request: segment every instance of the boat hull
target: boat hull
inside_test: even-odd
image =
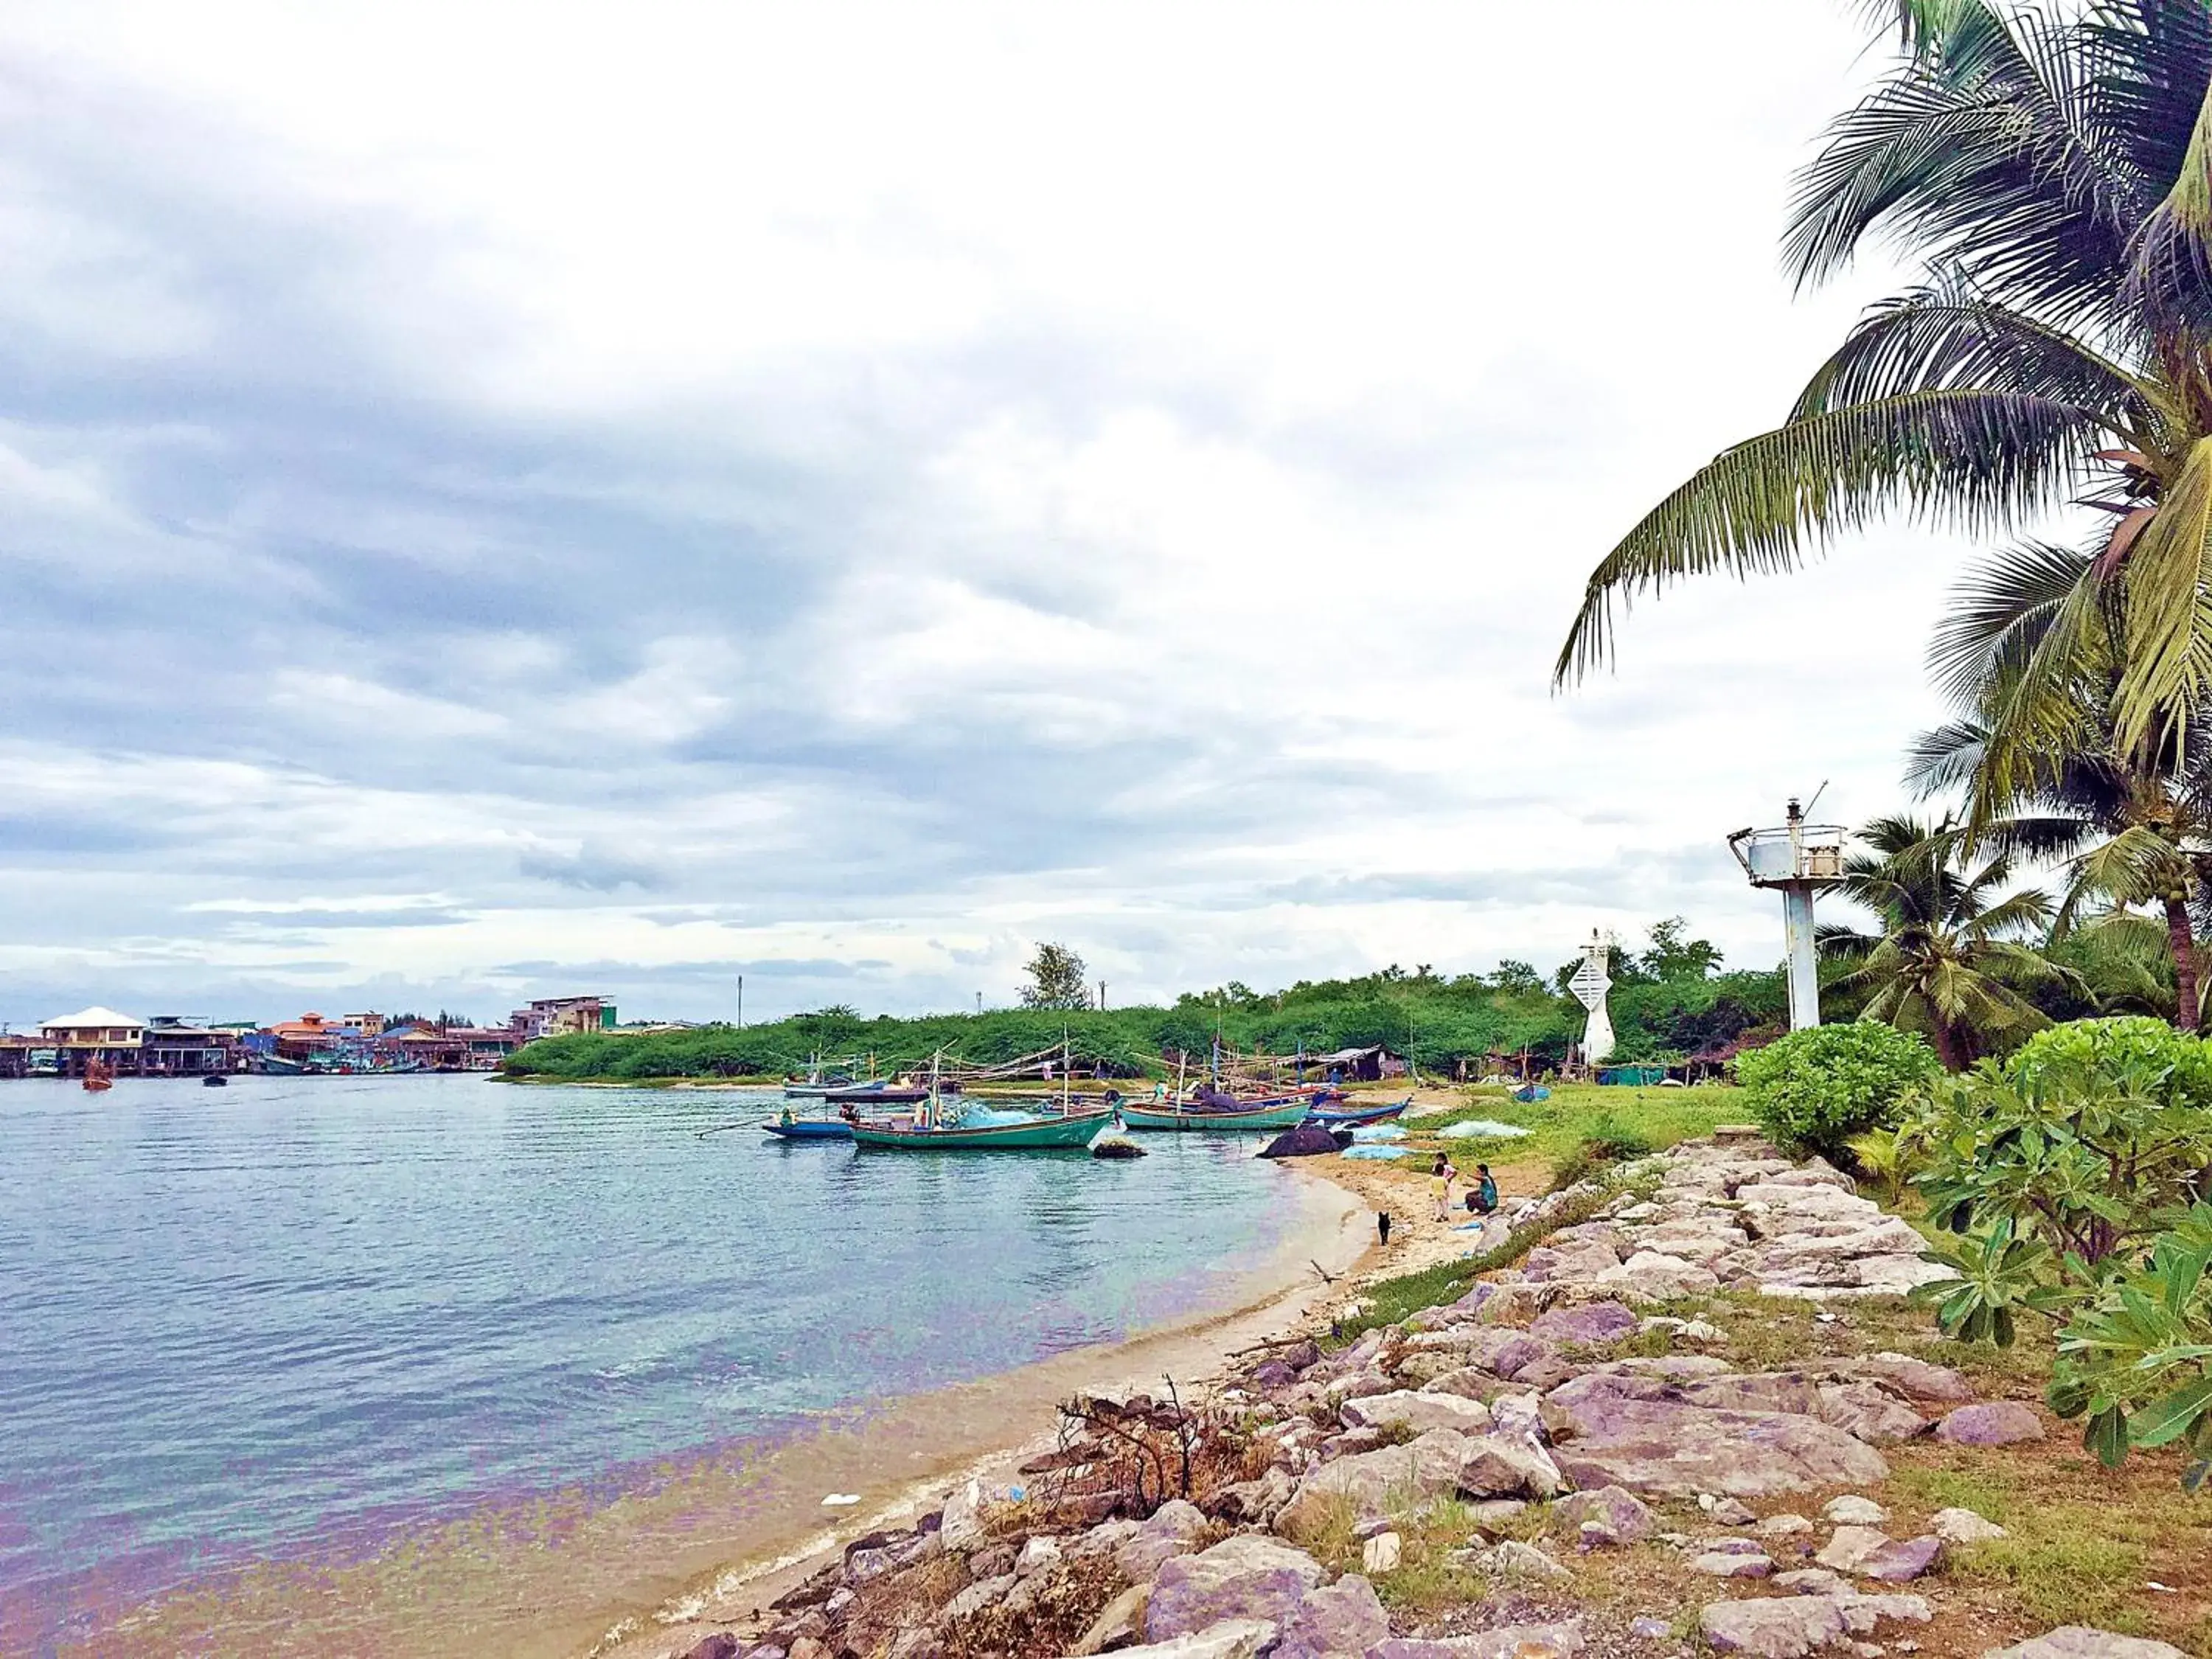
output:
[[[852,1125],[853,1139],[862,1147],[918,1151],[1022,1150],[1083,1147],[1111,1121],[1111,1115],[1103,1113],[1049,1118],[1018,1124],[928,1128],[882,1122]]]
[[[804,1141],[851,1141],[854,1137],[853,1127],[841,1120],[807,1119],[788,1122],[768,1121],[760,1126],[766,1133],[785,1139]]]
[[[1411,1103],[1410,1099],[1376,1107],[1349,1109],[1317,1109],[1310,1115],[1310,1121],[1327,1127],[1353,1127],[1391,1121],[1401,1115]]]
[[[1124,1123],[1131,1131],[1225,1133],[1266,1130],[1279,1131],[1297,1127],[1309,1115],[1310,1109],[1304,1100],[1247,1109],[1184,1111],[1151,1109],[1124,1103],[1120,1109]]]

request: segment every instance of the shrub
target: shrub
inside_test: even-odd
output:
[[[1741,1054],[1735,1064],[1751,1112],[1779,1148],[1798,1157],[1813,1152],[1836,1162],[1847,1160],[1850,1139],[1893,1121],[1911,1102],[1923,1096],[1942,1070],[1934,1052],[1921,1038],[1879,1022],[1863,1021],[1792,1032],[1766,1047]]]

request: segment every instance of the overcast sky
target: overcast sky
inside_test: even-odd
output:
[[[12,2],[0,15],[0,1018],[20,1024],[88,1001],[222,1017],[444,1005],[488,1018],[530,995],[605,990],[631,1015],[722,1016],[743,972],[750,1018],[841,1000],[892,1012],[1009,1001],[1033,939],[1065,939],[1123,1002],[1240,979],[1259,988],[1384,965],[1557,964],[1589,933],[1680,913],[1744,966],[1780,956],[1778,904],[1744,886],[1723,838],[1830,780],[1821,813],[1854,823],[1899,805],[1900,746],[1936,713],[1921,665],[1929,621],[1971,549],[1899,530],[1856,538],[1804,576],[1688,589],[1635,611],[1615,676],[1554,698],[1547,675],[1588,569],[1650,503],[1719,447],[1769,425],[1887,272],[1793,297],[1775,253],[1792,167],[1880,62],[1841,0],[1622,0],[1575,9],[1504,4],[777,5]]]

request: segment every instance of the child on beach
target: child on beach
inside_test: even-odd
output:
[[[1441,1151],[1437,1155],[1431,1174],[1439,1182],[1437,1218],[1441,1220],[1449,1218],[1453,1187],[1459,1173]]]

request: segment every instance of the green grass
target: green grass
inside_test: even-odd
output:
[[[1452,1124],[1474,1119],[1488,1119],[1529,1130],[1526,1138],[1454,1141],[1455,1149],[1484,1148],[1493,1163],[1540,1161],[1556,1165],[1594,1141],[1632,1142],[1655,1152],[1680,1141],[1710,1135],[1717,1126],[1746,1119],[1741,1091],[1728,1085],[1705,1085],[1692,1089],[1629,1088],[1574,1084],[1556,1085],[1549,1100],[1522,1104],[1492,1091],[1470,1091],[1468,1103],[1443,1114],[1423,1116],[1407,1126],[1419,1136],[1430,1136]]]

